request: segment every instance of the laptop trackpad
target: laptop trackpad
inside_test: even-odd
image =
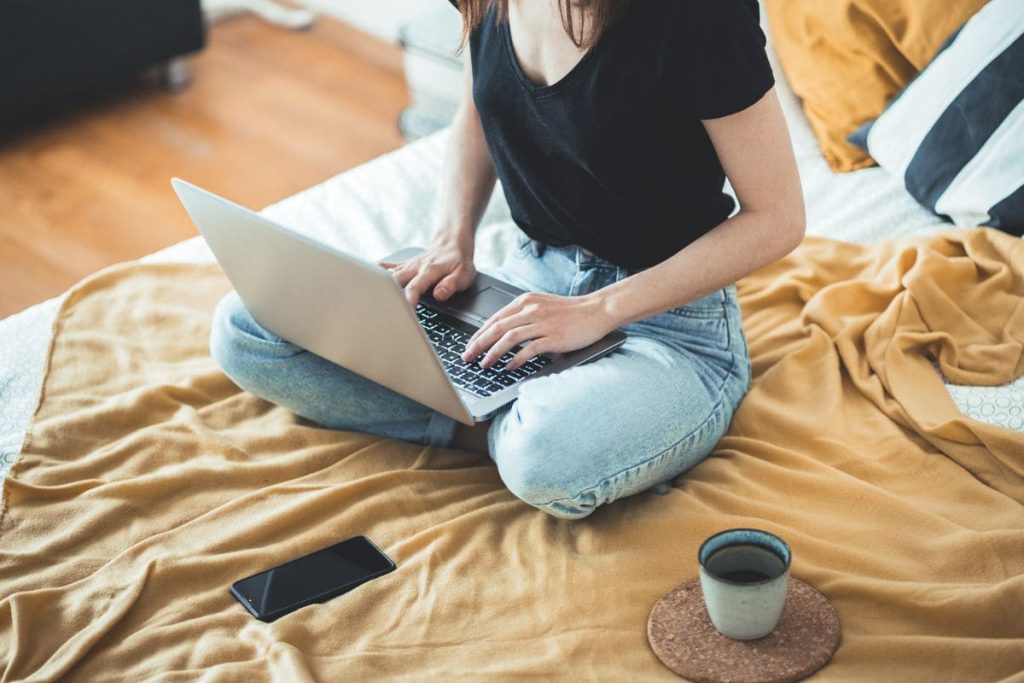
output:
[[[478,290],[473,289],[459,293],[451,298],[448,303],[448,307],[453,310],[486,319],[514,300],[514,296],[493,286],[488,286]]]

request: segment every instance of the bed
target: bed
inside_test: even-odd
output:
[[[426,242],[430,228],[429,214],[434,202],[434,181],[440,165],[446,135],[441,132],[267,207],[264,214],[284,224],[368,259],[391,252],[405,244]],[[851,173],[832,173],[821,154],[797,100],[790,91],[773,52],[769,53],[798,162],[807,206],[808,234],[864,243],[889,237],[926,234],[949,226],[920,205],[885,170],[875,167]],[[0,322],[0,476],[7,474],[16,457],[38,393],[52,323],[61,299],[57,297]],[[1024,415],[1010,408],[1024,405],[1024,378],[1000,387],[948,386],[953,397],[967,416],[1024,430]],[[478,252],[479,264],[484,267],[500,264],[515,229],[498,190],[482,223]],[[143,258],[147,262],[209,262],[213,256],[198,237]]]
[[[593,599],[575,605],[581,612],[554,609],[559,625],[538,609],[538,593],[556,605],[555,594],[574,584],[617,586],[622,577],[600,559],[610,548],[597,527],[563,525],[535,518],[491,528],[483,515],[458,533],[463,540],[504,553],[496,580],[510,571],[517,589],[504,594],[483,590],[471,596],[453,593],[444,606],[426,579],[454,582],[475,568],[446,538],[447,519],[417,526],[422,510],[398,500],[403,521],[382,536],[397,539],[390,548],[406,564],[427,568],[399,596],[404,609],[372,625],[353,615],[353,624],[367,626],[342,645],[309,639],[314,626],[294,621],[275,630],[260,624],[244,625],[233,633],[250,648],[247,655],[224,654],[224,645],[191,632],[193,646],[143,664],[154,641],[133,640],[131,607],[117,608],[121,595],[142,591],[141,583],[120,580],[142,565],[146,580],[158,582],[161,568],[174,563],[168,555],[140,550],[133,566],[106,536],[92,561],[98,567],[110,567],[99,555],[110,552],[126,571],[102,587],[90,586],[91,579],[54,580],[55,604],[47,603],[42,593],[6,608],[9,618],[22,609],[21,655],[7,661],[3,681],[25,674],[111,677],[113,662],[123,661],[125,675],[173,680],[207,676],[211,678],[313,680],[331,671],[400,679],[528,675],[601,679],[634,671],[636,680],[668,676],[643,646],[643,623],[626,627],[604,615]],[[796,572],[839,602],[841,619],[855,625],[855,645],[838,651],[836,663],[840,678],[866,676],[937,680],[983,670],[1019,678],[1024,662],[1011,653],[1024,650],[1024,634],[996,629],[1020,617],[1022,606],[1005,600],[1023,595],[1020,572],[978,546],[980,537],[995,537],[1024,553],[1020,535],[1009,532],[1021,519],[1015,484],[1003,490],[989,482],[977,509],[999,509],[990,521],[956,531],[963,519],[924,503],[919,521],[924,528],[942,527],[945,540],[975,531],[967,546],[988,569],[976,576],[963,556],[950,561],[959,568],[954,578],[942,571],[918,584],[894,577],[866,584],[858,571],[885,561],[859,553],[872,546],[889,553],[895,540],[885,538],[889,507],[924,500],[922,489],[890,492],[835,525],[852,545],[844,552],[835,538],[822,549],[806,541],[780,507],[777,521],[810,559]],[[373,259],[405,245],[427,241],[445,138],[443,131],[265,208],[265,216],[361,257]],[[795,148],[807,202],[809,234],[865,245],[896,237],[915,238],[950,228],[919,205],[884,170],[877,168],[834,174],[822,158],[798,103],[773,60],[781,100]],[[50,346],[62,296],[0,321],[0,475],[6,475],[18,460],[46,374]],[[1024,432],[1024,379],[995,387],[944,382],[962,415],[1011,433]],[[457,455],[409,446],[401,452],[434,474],[466,468],[471,493],[488,502],[501,495],[491,474]],[[501,262],[515,230],[498,189],[481,224],[478,240],[478,265],[485,270]],[[715,505],[735,505],[736,514],[697,515],[697,530],[712,530],[759,518],[772,521],[771,510],[748,510],[715,487],[715,478],[727,470],[708,469],[708,478],[679,486],[687,495],[705,491]],[[604,516],[596,522],[624,534],[631,522],[646,527],[630,546],[637,555],[673,533],[674,515],[657,521],[654,500],[636,504],[627,518]],[[158,272],[172,272],[177,264],[198,264],[197,278],[217,278],[211,253],[198,237],[141,259]],[[49,648],[26,652],[25,640],[46,630],[47,619],[89,622],[113,619],[105,630]],[[694,573],[687,557],[653,563],[648,589],[664,592]],[[572,547],[572,561],[544,559],[544,576],[559,575],[570,583],[551,587],[522,549],[555,545]],[[949,619],[941,605],[963,599],[975,609],[954,632],[929,633],[936,620]],[[884,612],[889,599],[903,609],[877,634],[862,631],[874,612]],[[499,614],[508,619],[508,639],[496,637],[504,629],[478,628],[472,615]],[[211,510],[227,510],[231,503],[224,501],[169,524],[165,533],[204,520]],[[298,533],[307,513],[284,505],[280,525]],[[847,578],[823,571],[846,552],[853,553]],[[69,601],[86,595],[100,605],[77,617]],[[971,476],[952,476],[960,487],[986,480],[986,473],[968,466]],[[260,547],[282,548],[262,533],[246,538],[258,557]],[[146,626],[164,630],[168,641],[180,637],[173,622],[158,619]],[[769,481],[786,459],[751,466]],[[473,519],[474,513],[445,498],[437,509],[455,509],[457,519]],[[245,404],[266,420],[288,420],[277,412]],[[374,441],[352,437],[356,454],[376,447]],[[90,531],[76,526],[73,517],[66,520],[69,540]],[[194,615],[195,623],[216,630],[224,621]],[[117,288],[122,269],[96,278]],[[872,475],[850,470],[844,475],[866,486]],[[20,485],[7,505],[16,505],[32,492]],[[743,433],[724,446],[727,453],[742,451]],[[211,554],[211,572],[223,545],[196,547]],[[608,659],[610,644],[622,641],[621,657]],[[317,431],[304,445],[320,447],[326,437]],[[270,509],[254,505],[252,514],[274,520]],[[367,606],[387,596],[376,591],[358,604]],[[514,502],[502,499],[496,504],[509,515]],[[39,608],[38,617],[24,619],[24,609]],[[591,647],[586,632],[601,623]],[[900,651],[909,648],[917,654],[905,661]],[[812,248],[824,254],[833,248],[823,243]],[[408,493],[432,497],[411,484]],[[786,492],[795,501],[805,494],[794,490]],[[525,638],[533,622],[537,638]],[[46,450],[38,435],[33,448]],[[635,606],[643,614],[653,602]],[[227,513],[220,527],[237,518]]]

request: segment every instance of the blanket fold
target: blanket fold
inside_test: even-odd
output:
[[[645,643],[646,615],[660,596],[697,573],[696,549],[707,535],[735,525],[765,528],[784,537],[794,550],[793,574],[823,591],[838,608],[844,639],[832,663],[818,675],[824,680],[994,680],[1021,676],[1024,660],[1024,434],[970,420],[957,411],[936,368],[955,382],[993,386],[1024,373],[1024,242],[997,231],[978,229],[860,246],[810,237],[789,257],[741,281],[739,291],[754,370],[754,383],[714,455],[679,479],[667,495],[643,494],[607,506],[581,522],[558,521],[519,502],[505,490],[490,460],[477,455],[319,428],[234,387],[206,351],[210,312],[229,285],[216,266],[126,264],[78,284],[60,313],[42,396],[21,456],[5,483],[0,532],[0,680],[192,680],[200,676],[240,680],[404,680],[538,678],[674,680]],[[232,581],[357,534],[367,534],[397,561],[398,570],[343,596],[266,624],[254,620],[226,592]]]

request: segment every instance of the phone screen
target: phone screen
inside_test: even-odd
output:
[[[323,601],[346,592],[369,580],[395,570],[395,563],[365,536],[358,536],[233,583],[231,592],[254,616],[265,621],[271,621],[305,605]]]

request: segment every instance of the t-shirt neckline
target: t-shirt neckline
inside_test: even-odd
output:
[[[604,42],[608,31],[594,44],[590,46],[584,54],[568,72],[555,82],[547,85],[539,85],[533,82],[522,69],[515,52],[512,40],[509,20],[500,21],[501,32],[506,54],[512,70],[523,87],[535,97],[540,97],[552,95],[569,86],[587,68],[600,44]]]

